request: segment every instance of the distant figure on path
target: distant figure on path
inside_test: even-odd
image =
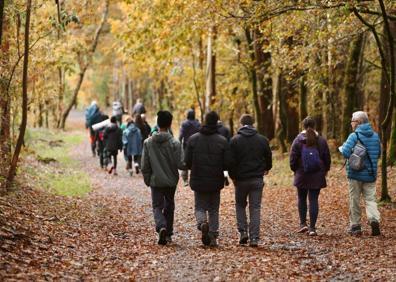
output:
[[[230,146],[225,137],[221,136],[218,132],[218,128],[217,124],[219,117],[217,113],[212,111],[206,114],[205,119],[205,123],[201,128],[199,132],[191,136],[189,139],[185,156],[185,162],[188,169],[191,169],[190,186],[194,192],[195,198],[195,213],[198,229],[202,234],[202,244],[217,247],[217,240],[219,233],[219,219],[220,191],[224,186],[224,176],[223,171],[232,167],[233,161]]]
[[[369,122],[367,113],[362,111],[358,111],[353,113],[351,121],[352,132],[340,149],[341,152],[345,158],[349,159],[347,163],[347,174],[349,185],[349,211],[350,229],[349,231],[351,235],[362,235],[361,220],[360,197],[362,193],[366,204],[366,210],[367,218],[371,226],[372,236],[376,236],[380,235],[380,214],[378,210],[376,199],[376,188],[375,184],[377,175],[377,163],[381,153],[381,144],[378,134],[374,132]],[[353,166],[351,156],[353,154],[356,162],[357,159],[358,144],[363,146],[366,151],[365,157],[361,158],[363,165],[359,168]]]
[[[113,164],[109,171],[108,170],[109,174],[114,173],[112,174],[117,175],[117,160],[118,150],[122,151],[123,146],[122,143],[122,130],[118,127],[117,122],[116,116],[112,116],[110,120],[110,125],[105,128],[104,135],[103,134],[105,146],[106,151],[109,155],[112,160]]]
[[[92,125],[93,125],[103,120],[100,119],[102,114],[99,107],[98,106],[96,101],[92,101],[91,105],[85,110],[85,121],[86,119],[85,125],[88,130],[89,128],[89,131],[90,141],[92,154],[95,158],[96,154],[96,134],[94,130],[92,129]]]
[[[172,242],[174,215],[175,204],[174,197],[179,177],[178,169],[183,169],[181,145],[168,131],[171,126],[173,117],[169,111],[159,111],[157,114],[157,123],[159,127],[159,132],[155,133],[144,142],[142,160],[142,171],[145,184],[151,188],[152,204],[156,231],[158,234],[158,244],[163,245]]]
[[[260,223],[261,203],[264,183],[263,176],[267,175],[272,166],[272,153],[267,138],[259,134],[253,126],[255,120],[251,115],[245,114],[240,118],[241,127],[238,132],[231,140],[231,150],[237,166],[230,170],[230,175],[234,182],[235,186],[235,197],[237,225],[240,236],[239,244],[247,244],[249,239],[249,245],[253,247],[257,247],[260,239]],[[249,224],[248,224],[246,212],[247,200],[249,200]]]
[[[135,105],[133,107],[132,112],[132,116],[144,114],[146,113],[146,110],[143,104],[142,99],[138,98]]]
[[[122,115],[125,113],[124,108],[121,102],[122,101],[116,100],[118,101],[114,101],[112,105],[112,114],[116,119],[118,125],[120,126],[122,122]]]
[[[302,121],[304,129],[293,141],[290,154],[290,167],[294,174],[294,186],[297,187],[298,201],[298,208],[300,220],[300,226],[297,232],[302,233],[308,232],[309,236],[317,236],[316,226],[319,210],[319,205],[318,200],[321,189],[327,187],[326,178],[327,172],[330,170],[331,158],[327,141],[315,131],[315,121],[312,117],[307,117]],[[309,211],[310,223],[308,228],[307,224],[307,195],[309,200]]]
[[[126,168],[130,173],[132,175],[133,168],[132,165],[133,161],[133,157],[138,156],[140,157],[142,153],[142,138],[140,130],[134,123],[132,117],[128,116],[126,120],[126,128],[124,129],[122,139],[124,151],[125,157],[126,155],[127,164]]]
[[[103,127],[101,128],[95,132],[96,136],[97,146],[98,153],[100,166],[102,169],[106,167],[108,164],[108,159],[106,155],[105,149],[104,136],[105,127]],[[108,115],[102,114],[101,115],[99,123],[100,122],[109,119]]]
[[[196,133],[199,132],[200,127],[200,123],[199,122],[195,117],[195,111],[191,109],[187,111],[187,118],[186,120],[182,122],[180,129],[179,140],[183,146],[183,150],[186,150],[188,141],[191,136]],[[184,186],[188,186],[188,170],[183,170],[182,173],[182,177]]]

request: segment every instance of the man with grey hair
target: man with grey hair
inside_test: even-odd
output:
[[[236,207],[237,227],[240,234],[239,245],[247,244],[248,240],[251,247],[257,247],[260,236],[260,220],[262,193],[264,184],[263,177],[267,175],[272,166],[272,153],[267,138],[259,134],[253,126],[254,122],[254,118],[248,114],[244,114],[240,119],[240,123],[242,127],[238,130],[238,134],[231,139],[231,150],[237,165],[229,172],[235,184],[235,201]],[[246,209],[249,200],[249,215],[250,219],[249,225],[247,220]]]
[[[380,217],[376,201],[376,189],[375,185],[377,173],[377,164],[381,151],[380,139],[377,133],[373,131],[368,119],[367,113],[361,111],[353,112],[351,123],[353,133],[351,133],[340,149],[341,152],[345,158],[349,159],[356,145],[359,143],[366,148],[367,153],[362,168],[357,169],[352,168],[349,162],[347,164],[347,174],[349,185],[349,209],[350,229],[349,231],[351,235],[361,235],[362,231],[360,222],[361,220],[360,197],[362,193],[366,204],[366,214],[372,230],[372,235],[376,236],[380,235],[380,229],[379,225]]]

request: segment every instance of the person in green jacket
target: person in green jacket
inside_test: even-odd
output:
[[[178,169],[183,169],[183,159],[181,146],[180,142],[168,132],[171,127],[173,116],[169,111],[159,111],[157,114],[157,123],[160,131],[154,133],[152,136],[145,140],[143,147],[142,160],[142,166],[141,170],[143,175],[145,184],[151,188],[152,205],[156,230],[159,237],[158,244],[165,245],[172,241],[173,230],[174,212],[175,207],[174,198],[177,184],[179,180],[179,174]]]

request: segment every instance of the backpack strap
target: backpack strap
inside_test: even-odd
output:
[[[355,132],[356,136],[357,136],[357,140],[366,148],[367,152],[367,156],[370,163],[371,169],[371,173],[369,170],[370,175],[374,176],[374,172],[373,165],[371,158],[368,151],[367,147],[362,141],[359,137],[359,136],[358,132]]]

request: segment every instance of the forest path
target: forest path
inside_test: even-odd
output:
[[[141,174],[131,176],[126,172],[122,154],[118,155],[118,176],[110,175],[99,168],[98,159],[91,156],[89,145],[85,142],[74,149],[72,154],[81,164],[81,169],[88,173],[95,188],[90,197],[103,196],[110,206],[107,210],[118,215],[109,217],[124,223],[125,229],[115,232],[122,242],[124,275],[131,271],[136,279],[183,280],[213,280],[217,281],[243,279],[284,279],[293,277],[347,279],[382,278],[389,279],[391,274],[394,278],[396,274],[394,263],[395,251],[395,234],[394,209],[380,209],[383,213],[383,236],[375,238],[369,236],[369,227],[365,226],[366,231],[362,238],[355,238],[346,234],[348,218],[346,179],[335,168],[330,176],[330,187],[322,191],[320,199],[320,213],[318,223],[318,237],[310,237],[295,233],[298,222],[295,191],[293,187],[279,188],[265,186],[263,198],[261,234],[263,243],[256,249],[238,246],[238,235],[236,229],[233,186],[227,187],[222,191],[219,248],[215,249],[201,247],[200,234],[196,229],[193,206],[193,193],[189,187],[184,187],[179,183],[176,194],[175,229],[174,242],[167,246],[158,246],[153,221],[150,190],[143,182]],[[104,247],[102,242],[96,242],[98,248]],[[134,250],[129,255],[127,250]]]

